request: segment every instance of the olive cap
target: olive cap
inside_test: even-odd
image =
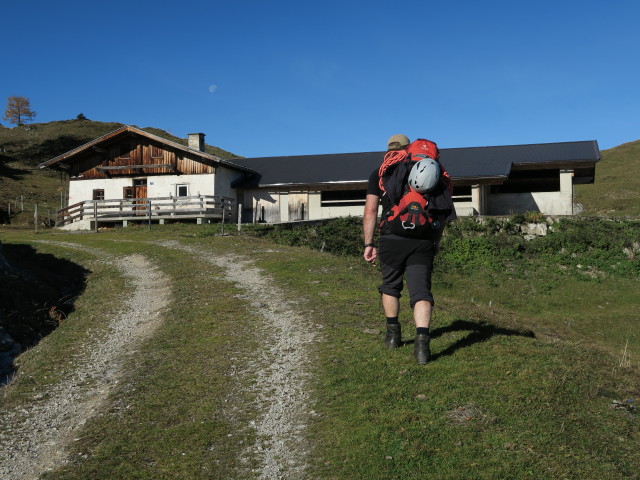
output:
[[[397,134],[390,137],[387,143],[388,150],[399,150],[406,147],[410,144],[409,138],[405,135],[401,134]]]

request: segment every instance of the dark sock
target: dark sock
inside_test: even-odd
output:
[[[429,334],[429,327],[417,327],[416,330],[416,335],[424,334],[428,336]]]
[[[393,324],[397,324],[399,323],[397,315],[396,317],[386,317],[386,321],[388,325]]]

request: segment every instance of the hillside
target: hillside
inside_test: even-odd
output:
[[[0,222],[4,222],[7,216],[8,202],[12,203],[13,214],[16,210],[16,204],[20,207],[21,198],[30,208],[37,203],[44,214],[60,208],[60,184],[59,174],[53,171],[36,169],[36,165],[119,128],[123,125],[119,123],[84,120],[67,120],[44,123],[35,123],[12,128],[0,127]],[[163,130],[147,126],[142,130],[184,145],[188,140],[176,137]],[[207,152],[225,159],[238,157],[231,153],[210,145],[204,145]],[[29,216],[33,216],[30,209]]]
[[[576,202],[581,203],[585,209],[584,214],[602,216],[640,216],[640,179],[635,173],[640,170],[640,139],[606,150],[602,151],[602,160],[597,164],[595,183],[590,185],[580,185],[575,187]]]

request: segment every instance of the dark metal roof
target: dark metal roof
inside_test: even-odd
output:
[[[329,154],[297,156],[246,158],[234,159],[235,162],[253,170],[260,172],[259,186],[284,185],[303,185],[310,184],[363,181],[367,180],[373,169],[380,165],[383,159],[384,152],[368,152],[364,153]]]
[[[600,158],[600,152],[596,140],[586,141],[522,145],[440,149],[441,161],[453,179],[459,181],[482,180],[495,182],[504,180],[513,168],[572,168],[583,167],[580,171],[592,178],[595,164]],[[234,162],[261,173],[249,179],[237,186],[251,187],[366,182],[373,170],[381,164],[385,152],[354,153],[234,159]]]

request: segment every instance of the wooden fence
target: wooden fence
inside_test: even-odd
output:
[[[204,219],[231,220],[233,215],[233,208],[235,201],[231,198],[217,196],[199,195],[186,197],[169,197],[99,200],[88,200],[71,205],[56,212],[55,227],[63,226],[73,222],[89,218],[99,223],[126,221],[148,221],[194,219]]]

